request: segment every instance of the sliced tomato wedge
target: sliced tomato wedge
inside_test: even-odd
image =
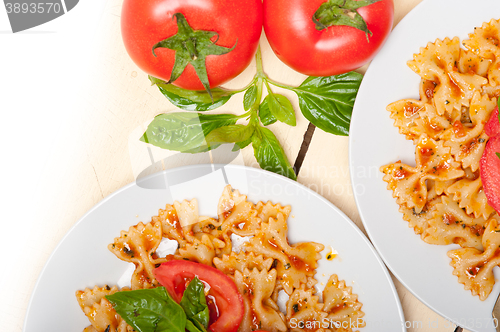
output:
[[[210,314],[209,330],[213,332],[236,332],[242,320],[244,313],[244,309],[243,300],[235,284],[230,278],[220,271],[215,268],[199,263],[182,260],[174,260],[160,264],[154,271],[156,279],[164,286],[175,301],[180,302],[184,293],[187,283],[196,277],[210,286],[210,290],[206,296]]]
[[[485,132],[489,137],[493,137],[498,135],[499,133],[500,135],[500,124],[498,107],[496,107],[491,114],[489,121],[486,123],[485,128]]]
[[[500,153],[500,135],[496,135],[488,140],[484,151],[480,161],[480,169],[483,186],[489,205],[495,209],[498,213],[500,210],[500,159],[497,153]]]

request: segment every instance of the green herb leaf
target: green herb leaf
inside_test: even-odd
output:
[[[146,131],[140,139],[141,141],[152,144],[161,148],[183,152],[193,153],[204,152],[216,147],[207,145],[205,138],[213,129],[235,124],[238,118],[237,116],[230,114],[208,114],[184,112],[175,112],[157,115],[149,125]]]
[[[222,127],[215,129],[209,133],[206,137],[206,141],[209,146],[219,143],[231,143],[245,141],[251,138],[254,131],[254,125],[242,125],[236,124]]]
[[[266,126],[275,123],[277,120],[273,115],[270,110],[267,98],[264,98],[264,101],[260,104],[259,109],[259,117],[263,125]]]
[[[186,322],[186,330],[187,330],[191,332],[206,332],[206,329],[201,326],[194,323],[190,320],[188,319]]]
[[[265,101],[267,101],[267,104],[272,115],[278,120],[287,124],[291,126],[295,126],[296,124],[295,112],[291,103],[288,98],[283,95],[277,94],[272,93],[269,88],[269,94],[265,97]]]
[[[500,153],[496,152],[497,157],[500,158]]]
[[[243,102],[245,112],[246,111],[250,109],[255,103],[256,102],[258,89],[256,85],[251,85],[246,91],[244,95]]]
[[[250,138],[244,141],[239,142],[235,142],[235,144],[232,150],[233,152],[244,148],[253,142],[251,136]]]
[[[236,43],[230,48],[228,48],[216,45],[212,40],[213,37],[218,36],[217,32],[192,29],[182,13],[176,13],[172,16],[177,19],[178,32],[174,35],[168,38],[158,42],[152,46],[152,52],[155,57],[155,50],[158,48],[167,48],[175,51],[175,61],[168,84],[174,82],[182,73],[187,65],[190,64],[194,67],[196,73],[202,84],[210,96],[212,96],[206,68],[205,60],[208,55],[222,55],[231,51],[236,47]]]
[[[254,134],[252,137],[252,145],[254,149],[254,154],[261,168],[270,171],[280,174],[296,181],[296,175],[284,152],[284,151],[279,142],[271,130],[264,127],[256,127]]]
[[[138,332],[173,331],[174,332],[184,332],[186,325],[186,315],[182,307],[171,298],[164,287],[119,292],[106,296],[118,314],[131,326]]]
[[[299,106],[304,116],[317,127],[327,132],[338,135],[348,135],[351,116],[354,103],[362,78],[361,74],[354,72],[350,72],[344,74],[326,77],[309,77],[298,87],[293,89],[297,94],[299,98]]]
[[[181,306],[184,310],[188,319],[188,320],[192,321],[195,326],[203,331],[208,327],[209,319],[209,310],[206,302],[204,290],[204,285],[196,276],[188,285],[186,289],[180,302]]]
[[[211,89],[213,101],[207,91],[196,91],[183,89],[152,76],[149,76],[150,81],[159,88],[160,92],[175,106],[185,110],[202,112],[215,109],[225,104],[235,92],[220,88],[215,88]]]

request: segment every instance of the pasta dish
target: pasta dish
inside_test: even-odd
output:
[[[492,268],[500,263],[500,238],[499,215],[491,205],[491,196],[485,188],[483,176],[489,165],[483,162],[482,158],[489,141],[493,139],[486,128],[489,121],[498,122],[497,100],[500,93],[500,24],[498,20],[492,20],[477,28],[461,43],[458,37],[428,43],[407,64],[420,77],[419,92],[420,99],[403,99],[386,106],[400,134],[415,144],[415,167],[399,161],[381,167],[388,190],[392,191],[404,219],[426,243],[437,245],[459,244],[461,248],[448,251],[454,274],[467,290],[485,301],[495,284]]]
[[[289,243],[287,236],[287,221],[292,207],[268,202],[251,203],[244,194],[226,185],[219,201],[217,208],[218,219],[198,215],[198,203],[196,199],[169,204],[147,223],[140,222],[123,232],[107,248],[120,259],[134,264],[135,269],[131,278],[130,287],[120,288],[106,285],[89,288],[76,292],[77,301],[92,325],[83,330],[89,332],[134,331],[128,320],[118,312],[117,300],[113,296],[120,293],[129,294],[138,290],[144,291],[158,289],[164,285],[172,298],[181,304],[194,281],[183,279],[172,288],[168,284],[177,282],[171,276],[165,283],[165,275],[173,273],[174,267],[194,263],[195,274],[202,282],[201,291],[210,311],[210,323],[205,324],[205,329],[216,332],[224,330],[215,328],[216,324],[224,315],[224,310],[235,310],[228,306],[224,307],[224,299],[219,299],[211,291],[217,292],[215,285],[203,278],[203,271],[210,268],[211,275],[223,274],[233,285],[225,286],[224,291],[228,301],[232,301],[229,294],[232,287],[236,289],[242,305],[241,321],[233,331],[248,331],[263,330],[271,332],[278,331],[356,331],[366,325],[363,319],[362,304],[349,286],[335,274],[331,275],[322,292],[317,294],[315,274],[324,245],[312,242]],[[165,256],[158,254],[158,247],[165,241],[177,241],[177,250]],[[244,238],[245,242],[236,250],[233,242],[234,236]],[[286,309],[278,307],[278,297],[286,296]],[[179,284],[185,289],[184,295],[175,293]],[[212,316],[215,301],[217,315]],[[186,322],[185,328],[192,331],[189,327],[191,323]],[[139,316],[139,311],[134,311],[135,316]],[[190,316],[186,309],[188,320]]]

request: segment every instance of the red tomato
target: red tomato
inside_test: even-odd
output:
[[[243,300],[235,284],[230,278],[220,271],[212,267],[199,263],[181,260],[173,260],[162,264],[154,270],[155,277],[167,290],[175,301],[180,302],[188,281],[192,280],[196,275],[201,281],[210,284],[210,290],[207,296],[207,303],[209,306],[211,319],[209,329],[214,332],[236,332],[244,314],[244,309]],[[212,303],[215,302],[215,307]]]
[[[323,30],[317,30],[312,17],[325,0],[263,0],[264,14],[264,29],[269,42],[277,57],[291,68],[306,75],[315,76],[327,76],[341,74],[359,68],[371,60],[384,43],[391,30],[393,22],[394,5],[392,0],[383,0],[358,9],[358,13],[363,17],[372,35],[367,37],[365,32],[351,26],[331,26]]]
[[[488,200],[488,204],[498,212],[500,212],[500,159],[497,153],[500,153],[500,135],[497,135],[489,139],[480,161],[480,173],[484,191]]]
[[[494,208],[498,212],[500,212],[500,134],[500,124],[498,107],[496,107],[492,113],[488,121],[485,126],[485,132],[490,138],[487,143],[480,161],[480,171],[483,188],[490,206]]]
[[[240,74],[249,65],[257,48],[262,28],[262,5],[261,0],[181,0],[124,0],[121,17],[121,31],[126,50],[132,59],[142,70],[151,75],[167,81],[169,80],[175,60],[175,51],[165,48],[155,48],[156,58],[153,54],[152,48],[155,44],[176,34],[178,30],[176,21],[172,16],[177,13],[182,13],[191,27],[195,30],[213,31],[219,34],[217,45],[230,48],[236,44],[235,48],[227,54],[219,55],[207,55],[206,62],[208,78],[211,88],[220,85]],[[181,76],[173,83],[180,87],[192,90],[200,90],[204,89],[192,65],[188,64]]]
[[[485,132],[489,137],[493,137],[499,134],[500,134],[500,127],[499,112],[498,107],[496,107],[491,114],[490,118],[486,124],[484,130],[485,128]]]

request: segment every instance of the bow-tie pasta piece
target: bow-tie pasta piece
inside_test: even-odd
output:
[[[138,289],[151,288],[159,285],[154,276],[153,271],[156,265],[166,261],[164,258],[157,257],[156,252],[162,238],[162,227],[160,222],[153,222],[144,224],[140,221],[137,225],[130,227],[128,231],[121,231],[121,236],[115,239],[113,243],[108,245],[108,249],[116,255],[120,259],[127,262],[133,263],[136,267],[132,277],[131,284],[133,290]]]
[[[363,304],[358,301],[358,295],[352,293],[352,287],[347,287],[344,280],[338,280],[338,276],[334,274],[330,276],[323,292],[323,299],[324,305],[323,310],[328,313],[327,317],[329,321],[339,322],[342,328],[349,327],[345,331],[352,331],[351,326],[355,326],[356,328],[360,328],[366,326],[366,322],[362,318],[365,314],[361,309]]]
[[[463,123],[457,119],[453,124],[452,128],[450,128],[444,133],[442,138],[446,141],[444,145],[451,148],[451,152],[457,161],[462,163],[463,168],[470,168],[474,173],[479,167],[479,162],[485,147],[487,141],[489,137],[484,133],[484,127],[496,105],[496,99],[491,99],[486,95],[481,96],[480,92],[476,91],[473,96],[470,104],[469,111],[470,122]]]
[[[245,315],[238,331],[241,332],[248,332],[261,329],[271,332],[279,332],[287,330],[283,313],[281,313],[278,306],[271,298],[276,282],[277,273],[275,269],[269,271],[265,270],[259,271],[256,267],[252,270],[244,269],[244,272],[235,271],[234,276],[234,280],[240,293],[243,297],[245,309]]]
[[[414,208],[408,209],[405,204],[400,206],[399,210],[403,215],[403,220],[407,221],[410,228],[414,229],[415,234],[419,235],[423,234],[424,230],[430,226],[428,222],[433,216],[433,212],[437,204],[441,202],[440,198],[436,197],[427,201],[423,209],[418,213],[416,212]]]
[[[271,204],[273,203],[269,201],[265,203],[259,201],[255,206],[256,211],[257,209],[257,214],[261,221],[267,223],[271,217],[273,218],[277,218],[278,214],[281,213],[286,221],[290,214],[291,210],[291,206],[287,205],[282,207],[279,203],[275,204]]]
[[[449,251],[448,256],[453,260],[449,263],[454,269],[453,274],[457,276],[459,283],[464,284],[465,290],[470,290],[473,295],[478,295],[481,300],[485,300],[491,292],[495,282],[493,272],[493,268],[500,264],[500,230],[497,220],[493,218],[489,220],[483,235],[482,242],[484,251],[473,248],[463,248]]]
[[[470,247],[482,250],[481,237],[485,228],[486,220],[482,218],[475,218],[466,214],[460,206],[450,198],[445,195],[441,196],[442,203],[436,204],[435,208],[432,214],[432,218],[428,220],[428,228],[425,229],[422,235],[422,239],[429,244],[446,245],[454,243],[458,244],[463,247]]]
[[[318,265],[317,262],[321,257],[319,252],[323,250],[324,246],[320,244],[312,242],[303,242],[290,245],[287,236],[288,227],[282,213],[278,213],[277,218],[270,218],[268,223],[262,223],[261,228],[251,240],[245,244],[245,250],[266,256],[277,260],[276,269],[278,273],[278,279],[287,294],[290,295],[294,288],[299,288],[301,283],[307,283],[309,277],[314,277],[315,271]]]
[[[472,214],[477,218],[481,216],[485,219],[488,219],[495,211],[488,203],[482,186],[482,182],[480,177],[474,180],[465,178],[457,181],[446,189],[446,193],[456,201],[459,202],[459,207],[465,209],[467,214]]]
[[[322,310],[325,304],[319,302],[319,297],[313,294],[313,289],[306,289],[304,285],[302,287],[295,289],[289,298],[286,304],[287,310],[287,314],[286,318],[288,326],[292,331],[317,331],[324,326],[322,326],[328,314]]]
[[[451,127],[451,120],[437,114],[435,107],[431,104],[411,99],[404,99],[399,101],[392,103],[387,106],[387,110],[391,113],[390,117],[394,120],[394,126],[398,128],[400,133],[406,136],[406,139],[415,141],[416,143],[422,134],[426,134],[429,137],[437,140],[445,130]]]
[[[83,332],[105,331],[128,332],[133,330],[116,312],[109,301],[105,297],[106,295],[110,295],[120,291],[126,291],[130,289],[124,288],[120,289],[116,286],[111,287],[107,286],[99,287],[95,286],[92,290],[88,288],[82,291],[77,291],[76,296],[79,304],[82,310],[88,318],[92,326],[87,327]]]
[[[245,269],[252,270],[256,268],[260,270],[264,270],[269,271],[273,265],[274,260],[271,258],[266,258],[262,255],[257,256],[252,252],[247,253],[243,251],[238,252],[240,253],[231,252],[231,255],[223,255],[222,258],[214,257],[214,264],[218,269],[226,274],[233,274],[237,271],[243,272]]]
[[[382,179],[388,183],[388,189],[393,190],[393,196],[396,198],[399,205],[406,204],[407,208],[414,208],[416,213],[420,213],[425,205],[427,198],[427,191],[426,180],[446,181],[462,177],[465,173],[460,167],[459,163],[455,162],[450,153],[450,148],[444,147],[442,141],[436,141],[426,136],[428,135],[422,135],[416,146],[416,167],[412,167],[399,162],[381,167],[382,172],[386,174]]]
[[[460,110],[462,106],[468,106],[472,91],[476,88],[487,84],[487,79],[476,74],[464,74],[458,72],[457,64],[460,54],[460,43],[458,37],[452,39],[446,38],[442,41],[438,39],[433,43],[429,43],[425,48],[421,48],[419,54],[415,54],[413,59],[406,64],[424,80],[432,82],[432,92],[430,91],[425,92],[426,99],[431,99],[426,96],[432,95],[432,96],[438,115],[452,114],[454,110]],[[427,90],[431,87],[428,83]]]
[[[394,126],[399,129],[399,133],[405,135],[407,140],[413,140],[418,139],[418,135],[414,134],[411,129],[415,126],[415,120],[419,117],[419,113],[424,109],[425,105],[424,103],[413,99],[403,99],[388,105],[386,109],[390,112],[390,116],[394,121]]]
[[[231,233],[233,233],[239,236],[249,236],[254,235],[256,230],[260,228],[261,219],[257,215],[258,211],[255,209],[255,205],[251,202],[247,201],[246,196],[239,193],[239,191],[233,189],[227,185],[219,201],[218,209],[219,219],[221,223],[220,229],[224,235],[224,238],[228,241]]]
[[[476,28],[473,33],[469,34],[469,38],[463,42],[464,46],[472,52],[483,58],[492,60],[493,62],[491,66],[489,66],[488,73],[488,79],[491,86],[496,86],[500,85],[500,49],[499,45],[500,35],[499,31],[500,27],[500,21],[492,19],[489,23],[484,22],[481,28]]]
[[[459,72],[464,73],[476,74],[483,77],[487,78],[489,68],[493,60],[483,58],[479,56],[473,52],[468,50],[460,49],[460,57],[458,63],[458,68]]]

